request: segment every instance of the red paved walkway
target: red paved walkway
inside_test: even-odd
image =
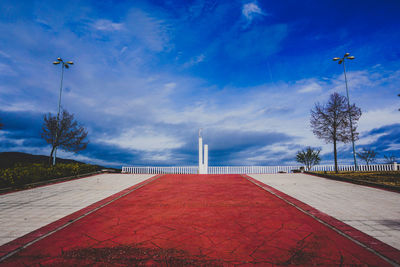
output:
[[[129,194],[55,233],[39,241],[4,261],[1,265],[101,265],[187,265],[203,265],[212,266],[237,264],[284,265],[366,265],[387,266],[388,264],[380,258],[330,229],[264,190],[256,186],[239,175],[166,175]]]

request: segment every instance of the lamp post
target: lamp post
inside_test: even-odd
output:
[[[333,58],[334,61],[338,61],[338,65],[339,64],[343,63],[343,67],[345,80],[346,90],[348,107],[349,117],[350,127],[352,143],[353,150],[353,154],[355,169],[358,170],[357,159],[356,161],[355,145],[353,127],[352,120],[350,110],[350,105],[348,87],[347,78],[345,64],[345,60],[348,59],[352,60],[356,58],[354,56],[350,56],[350,53],[345,53],[345,55],[341,58],[337,57]]]
[[[63,84],[63,78],[64,68],[68,69],[70,66],[74,64],[72,61],[68,61],[64,62],[60,57],[58,57],[56,62],[55,60],[53,63],[55,65],[61,64],[62,71],[61,76],[61,80],[59,98],[58,108],[57,119],[56,132],[55,141],[57,141],[58,133],[59,117],[60,113],[61,101],[62,90]],[[55,165],[56,161],[56,158],[57,148],[56,146],[54,153],[53,161],[53,165]]]

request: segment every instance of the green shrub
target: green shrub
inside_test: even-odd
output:
[[[19,187],[26,184],[49,180],[63,177],[76,176],[82,174],[98,171],[99,167],[95,165],[73,163],[67,164],[63,164],[61,163],[54,166],[50,166],[45,164],[31,164],[27,165],[17,164],[12,168],[0,169],[0,188],[15,187]]]

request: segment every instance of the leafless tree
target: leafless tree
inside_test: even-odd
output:
[[[377,154],[374,150],[370,149],[366,149],[364,148],[361,152],[357,153],[357,156],[361,159],[365,161],[367,166],[371,163],[375,162]]]
[[[304,150],[298,151],[296,157],[296,161],[305,165],[308,171],[315,165],[319,164],[320,160],[319,154],[321,150],[320,149],[316,149],[309,147],[308,147]]]
[[[389,155],[384,155],[385,161],[387,164],[391,164],[398,161],[397,160],[397,159],[395,155],[393,154]]]
[[[56,148],[60,148],[66,151],[77,152],[85,149],[88,143],[87,138],[87,132],[84,127],[80,125],[74,120],[74,116],[66,111],[67,110],[62,110],[60,118],[57,124],[57,116],[53,115],[50,113],[44,116],[44,121],[41,134],[42,138],[44,138],[46,142],[52,145],[52,147],[49,160],[51,164],[53,158],[53,154]]]
[[[352,120],[354,139],[358,140],[358,133],[356,132],[357,126],[357,122],[361,115],[361,109],[355,106],[355,104],[351,105],[349,110],[346,97],[343,96],[336,93],[331,94],[328,102],[324,105],[316,102],[314,109],[311,110],[311,119],[310,121],[313,132],[318,138],[322,139],[327,143],[333,143],[334,151],[335,171],[338,172],[337,163],[337,142],[342,142],[346,143],[351,142],[352,138],[351,135],[350,122],[349,117],[351,116]]]

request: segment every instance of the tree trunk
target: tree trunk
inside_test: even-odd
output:
[[[51,153],[49,159],[49,164],[51,167],[53,160],[53,154],[56,147],[52,147]]]
[[[337,157],[337,152],[336,143],[336,139],[333,140],[334,148],[334,156],[335,168],[335,172],[338,173]]]

